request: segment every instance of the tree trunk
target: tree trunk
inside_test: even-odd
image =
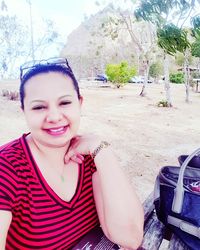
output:
[[[145,81],[142,87],[142,89],[140,93],[140,96],[143,97],[146,95],[145,88],[146,88],[146,84]]]
[[[164,57],[164,71],[165,83],[163,84],[165,84],[164,88],[165,86],[166,96],[167,106],[170,107],[172,107],[171,96],[170,86],[169,77],[169,62],[168,58],[169,59],[167,54],[165,52]]]
[[[189,97],[189,77],[190,79],[189,74],[190,74],[189,71],[189,61],[188,63],[189,59],[188,61],[189,52],[187,49],[184,55],[184,72],[185,82],[186,92],[186,96],[185,100],[187,104],[188,103],[190,102]]]
[[[200,75],[200,56],[198,59],[198,72]]]
[[[142,87],[142,89],[140,93],[140,96],[144,97],[145,95],[146,97],[146,86],[148,83],[149,70],[150,66],[149,67],[149,62],[147,59],[145,62],[145,70],[144,83]]]

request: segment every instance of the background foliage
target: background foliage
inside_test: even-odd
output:
[[[127,62],[124,61],[119,64],[108,64],[106,67],[106,75],[108,76],[108,80],[109,80],[114,84],[118,86],[116,87],[120,87],[126,84],[127,84],[131,77],[134,77],[132,76],[136,75],[136,68],[132,67],[129,67]]]
[[[178,73],[171,73],[170,76],[170,81],[173,83],[180,84],[184,83],[184,74],[180,72],[176,72]]]

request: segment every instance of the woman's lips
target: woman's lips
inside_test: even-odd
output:
[[[68,128],[68,126],[64,126],[60,127],[53,128],[43,129],[49,134],[55,136],[63,135],[67,130]]]

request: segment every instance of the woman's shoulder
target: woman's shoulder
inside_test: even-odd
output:
[[[24,135],[0,146],[0,179],[1,183],[3,181],[12,186],[17,184],[21,165],[23,168],[24,164],[23,165],[25,156],[24,158],[23,139]]]
[[[21,143],[23,139],[23,136],[20,137],[15,139],[4,144],[0,146],[0,156],[1,160],[3,158],[9,158],[10,155],[14,154],[18,154],[19,152],[22,148],[22,143]]]

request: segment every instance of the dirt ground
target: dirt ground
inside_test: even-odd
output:
[[[97,134],[101,136],[112,143],[113,148],[119,159],[121,166],[124,170],[128,178],[142,201],[153,189],[155,178],[160,168],[165,165],[178,165],[177,157],[181,154],[188,154],[200,146],[200,125],[199,121],[200,99],[200,93],[196,93],[191,90],[190,94],[191,104],[185,103],[185,89],[184,85],[172,85],[171,90],[172,96],[173,108],[160,108],[156,106],[157,102],[165,98],[164,85],[149,84],[147,88],[147,97],[139,97],[141,85],[135,84],[128,85],[121,89],[96,87],[86,82],[81,84],[81,92],[84,98],[82,113],[82,119],[80,133],[89,132]],[[24,132],[29,132],[24,119],[18,101],[11,101],[1,95],[2,89],[17,89],[18,87],[16,83],[5,82],[7,83],[0,83],[0,129],[1,133],[0,140],[0,145],[19,136]]]

